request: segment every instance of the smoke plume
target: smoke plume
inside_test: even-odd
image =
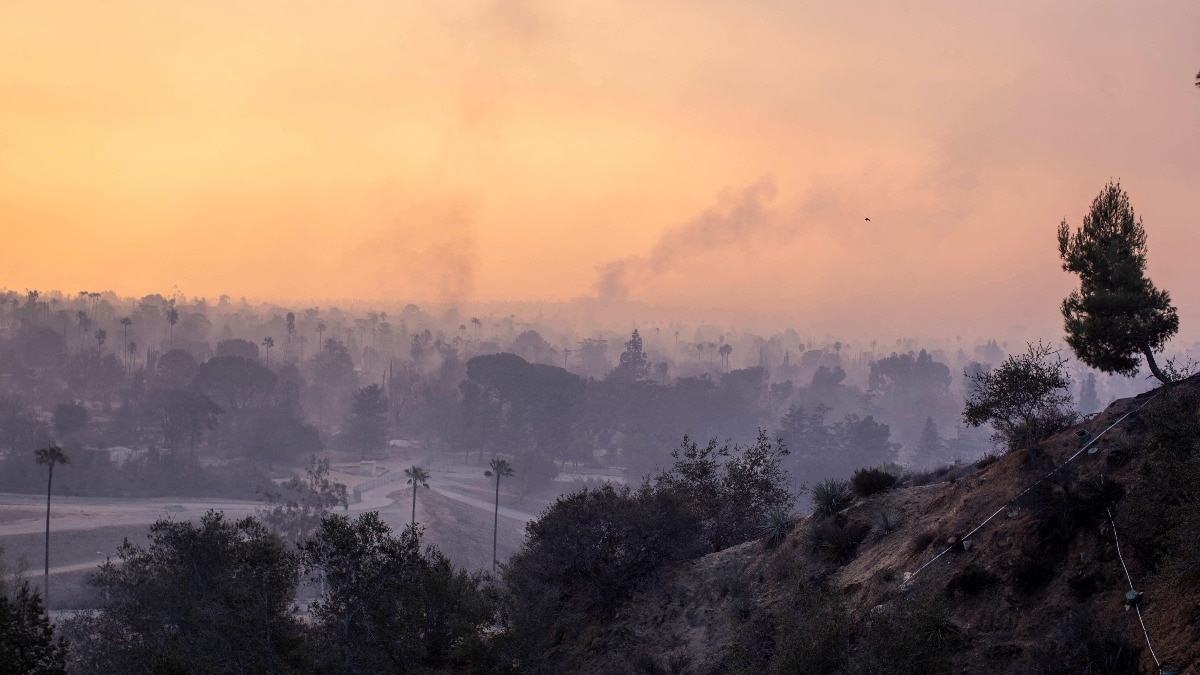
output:
[[[770,208],[777,192],[774,177],[766,176],[735,193],[724,196],[718,203],[682,225],[664,233],[647,256],[635,256],[609,262],[599,267],[596,291],[599,300],[617,301],[626,300],[632,287],[650,282],[683,261],[710,251],[719,250],[732,246],[749,247],[767,237],[789,236],[778,213]]]

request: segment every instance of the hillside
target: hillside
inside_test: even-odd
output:
[[[880,672],[1085,672],[1159,672],[1154,658],[1182,673],[1200,669],[1200,584],[1196,584],[1196,529],[1180,545],[1178,522],[1195,527],[1196,490],[1172,482],[1187,481],[1200,453],[1194,452],[1198,381],[1116,402],[1091,419],[1045,440],[1035,452],[1018,451],[931,484],[905,486],[857,500],[835,516],[799,518],[786,540],[772,550],[757,540],[663,571],[608,617],[594,616],[586,626],[564,627],[545,657],[547,671],[606,673],[647,672]],[[1142,594],[1139,603],[1154,654],[1148,649],[1137,611],[1126,605],[1127,577]],[[1086,431],[1096,452],[1081,451],[1080,431]],[[845,662],[847,650],[859,652],[853,666]],[[1169,515],[1190,508],[1191,521]],[[963,536],[994,515],[964,543]],[[1114,541],[1110,505],[1119,539]]]

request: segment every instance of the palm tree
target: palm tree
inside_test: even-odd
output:
[[[124,328],[124,344],[126,351],[128,347],[128,328],[133,323],[131,318],[128,315],[120,319],[120,321]],[[129,360],[126,356],[125,373],[127,378],[129,374]]]
[[[166,317],[170,327],[170,339],[171,347],[174,348],[173,333],[174,327],[179,319],[179,313],[176,307],[173,305],[167,308]]]
[[[323,322],[318,322],[316,329],[318,333],[319,341],[317,348],[319,352],[322,348],[323,350],[324,342],[323,335],[327,328],[326,324]]]
[[[720,346],[718,351],[722,359],[724,372],[728,372],[730,360],[729,358],[734,348],[729,343],[725,343]]]
[[[415,512],[417,488],[423,486],[429,488],[428,480],[431,475],[419,466],[414,465],[409,469],[405,469],[404,474],[409,478],[405,483],[413,485],[412,523],[415,527]]]
[[[269,336],[264,338],[262,343],[265,348],[265,355],[266,365],[270,366],[269,365],[269,351],[272,346],[274,346],[274,341],[272,337]]]
[[[56,464],[69,464],[69,459],[58,446],[52,445],[47,447],[35,450],[36,462],[48,466],[47,508],[45,537],[45,559],[43,593],[43,599],[46,603],[46,607],[49,607],[48,589],[49,555],[50,516],[53,469]]]
[[[107,332],[103,329],[98,329],[95,334],[95,338],[98,344],[97,351],[100,352],[107,338]]]
[[[484,472],[486,477],[496,477],[495,504],[494,529],[493,552],[493,572],[496,572],[497,558],[499,487],[501,477],[509,477],[513,475],[513,470],[511,465],[508,460],[500,458],[492,458],[489,463],[491,469]]]

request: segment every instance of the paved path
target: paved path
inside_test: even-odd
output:
[[[464,495],[447,488],[431,485],[431,489],[450,499],[482,509],[490,513],[495,511],[495,502],[489,502]],[[537,519],[537,516],[502,506],[498,509],[500,515],[526,523]]]

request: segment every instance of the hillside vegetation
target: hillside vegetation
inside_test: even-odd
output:
[[[789,534],[774,548],[763,539],[749,542],[659,571],[621,604],[583,617],[567,613],[556,616],[551,642],[530,667],[540,672],[854,673],[1121,673],[1158,672],[1156,661],[1185,673],[1200,666],[1200,456],[1200,381],[1192,380],[1114,404],[1102,413],[1026,449],[980,462],[964,475],[955,469],[925,477],[906,476],[897,487],[850,502],[832,514],[818,512],[796,521]],[[1130,579],[1141,597],[1129,602]]]

